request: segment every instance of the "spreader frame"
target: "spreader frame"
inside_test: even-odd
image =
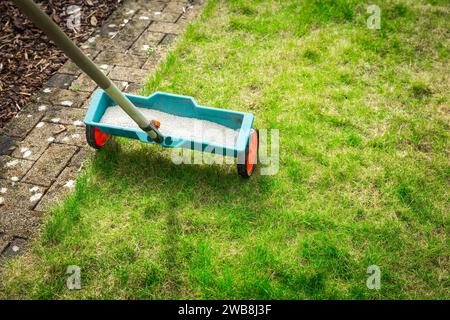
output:
[[[228,156],[236,157],[240,154],[245,152],[254,120],[254,116],[250,113],[215,108],[198,105],[194,98],[191,97],[161,92],[156,92],[147,97],[130,94],[125,94],[128,99],[137,107],[157,110],[160,111],[183,117],[196,118],[211,121],[233,129],[239,130],[238,137],[234,146],[223,146],[209,143],[205,141],[198,141],[184,137],[166,136],[164,140],[160,145],[169,148],[184,148]],[[113,125],[102,123],[100,121],[107,108],[115,105],[115,103],[103,89],[97,89],[94,93],[85,117],[84,124],[97,127],[103,132],[115,136],[138,140],[145,143],[155,143],[148,135],[147,133],[139,129],[125,128]]]

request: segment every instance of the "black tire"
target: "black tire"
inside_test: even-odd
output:
[[[252,170],[250,171],[247,170],[247,166],[249,159],[249,153],[251,138],[253,134],[256,134],[257,143],[256,152],[256,160],[258,159],[259,145],[259,130],[257,129],[252,129],[252,131],[249,138],[245,152],[245,163],[243,164],[237,164],[237,170],[239,175],[244,178],[247,179],[254,173],[257,163],[253,164]]]
[[[100,132],[100,134],[104,135],[106,139],[103,143],[100,143],[98,139],[96,139],[96,137],[99,133],[99,129],[93,126],[87,125],[86,126],[86,138],[88,145],[95,149],[100,149],[104,148],[111,136]]]

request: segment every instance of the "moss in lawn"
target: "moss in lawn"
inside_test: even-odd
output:
[[[274,176],[256,176],[244,182],[237,175],[233,165],[174,165],[170,159],[170,151],[120,138],[97,154],[78,181],[76,190],[48,216],[41,236],[27,255],[8,262],[4,270],[2,297],[57,298],[238,298],[314,299],[448,298],[448,140],[448,66],[447,18],[450,9],[446,1],[393,1],[378,3],[382,10],[381,30],[371,30],[366,27],[367,3],[363,1],[308,0],[304,1],[213,1],[208,2],[201,18],[188,28],[175,49],[146,84],[145,94],[158,90],[194,96],[203,105],[253,112],[256,116],[255,127],[280,130],[280,171]],[[82,291],[68,291],[65,286],[67,265],[81,266]],[[381,290],[368,290],[366,268],[377,264],[382,271]]]

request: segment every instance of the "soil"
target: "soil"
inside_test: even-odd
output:
[[[34,92],[38,91],[42,86],[61,66],[67,59],[59,49],[48,39],[46,35],[37,28],[8,0],[1,0],[0,5],[0,128],[29,102]],[[73,40],[78,44],[87,40],[96,27],[101,25],[104,20],[121,4],[121,0],[40,0],[36,1],[69,36]],[[70,29],[67,25],[67,19],[69,18],[68,9],[70,5],[78,5],[81,10],[81,24],[78,30]]]

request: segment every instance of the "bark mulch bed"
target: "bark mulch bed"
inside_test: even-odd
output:
[[[0,128],[23,107],[31,98],[33,93],[38,90],[67,59],[40,30],[35,27],[9,0],[1,0],[0,5]],[[86,41],[97,25],[101,25],[104,20],[121,4],[122,0],[42,0],[36,1],[71,38],[77,43]],[[69,17],[67,10],[70,5],[78,5],[81,10],[81,24],[78,30],[69,29],[66,22]]]

